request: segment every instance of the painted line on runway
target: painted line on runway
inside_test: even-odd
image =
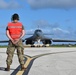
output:
[[[23,75],[28,75],[29,72],[35,59],[36,59],[43,56],[53,54],[60,54],[67,53],[76,52],[76,51],[64,51],[62,52],[55,52],[42,54],[37,55],[33,56],[32,55],[32,59],[29,64],[26,71],[24,71]]]
[[[27,60],[25,64],[24,65],[25,68],[27,68],[29,64],[32,59],[32,58],[27,57]],[[23,75],[24,71],[28,70],[27,69],[23,71],[17,71],[19,72],[15,75]]]
[[[36,55],[31,57],[31,56],[26,55],[24,56],[25,60],[26,58],[28,59],[24,61],[26,61],[24,65],[24,67],[28,68],[27,69],[23,71],[20,71],[19,67],[20,69],[20,65],[13,73],[13,74],[10,75],[28,75],[29,72],[35,59],[36,59],[43,56],[53,54],[58,54],[65,53],[76,52],[76,51],[64,51],[62,52],[55,52],[42,54]],[[19,69],[19,70],[18,71],[18,69]],[[15,73],[15,71],[16,71],[16,72]]]
[[[23,73],[24,71],[21,71],[21,66],[20,65],[11,73],[11,75],[16,75],[16,74],[18,75],[18,74],[20,75],[22,75],[22,74],[19,74],[19,73]],[[31,57],[27,55],[26,55],[26,57],[24,57],[25,58],[24,61],[27,64],[23,66],[27,67],[28,63],[29,63],[29,59],[31,59]],[[30,58],[28,59],[28,58]],[[18,73],[18,72],[20,72]]]

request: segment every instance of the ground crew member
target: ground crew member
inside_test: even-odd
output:
[[[6,60],[7,68],[5,68],[6,71],[10,71],[10,65],[12,64],[12,60],[14,53],[15,49],[17,49],[17,53],[19,62],[21,66],[21,70],[24,70],[25,69],[24,64],[24,57],[23,56],[24,52],[23,54],[24,50],[23,52],[24,49],[22,41],[22,37],[25,35],[25,31],[23,26],[21,22],[17,22],[19,21],[19,15],[15,13],[14,15],[13,13],[11,20],[13,21],[9,23],[8,24],[8,25],[6,29],[6,34],[9,39],[9,42],[6,53],[7,53],[7,59]]]

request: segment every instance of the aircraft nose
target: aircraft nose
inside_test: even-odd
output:
[[[36,35],[38,36],[37,37],[41,36],[41,33],[39,32],[38,31]]]

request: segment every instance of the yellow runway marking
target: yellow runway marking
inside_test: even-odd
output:
[[[25,68],[27,68],[27,66],[28,66],[30,62],[33,58],[27,57],[27,60],[25,64],[24,65]],[[15,75],[22,75],[23,74],[25,70],[23,71],[17,71],[19,72]]]
[[[47,54],[43,54],[34,56],[32,58],[27,56],[25,56],[27,59],[26,64],[25,62],[24,66],[26,69],[31,61],[32,60],[39,57],[50,54],[48,52]],[[25,70],[23,71],[18,71],[16,75],[22,75],[23,74]]]
[[[24,67],[27,68],[31,62],[31,61],[43,56],[52,54],[56,54],[65,53],[76,52],[76,51],[65,51],[61,52],[56,52],[48,53],[37,55],[31,57],[26,55],[23,57],[27,58],[26,63],[25,61]],[[20,70],[15,74],[18,75],[23,75],[24,72],[28,70],[20,71]],[[28,74],[28,73],[27,72],[27,74]]]

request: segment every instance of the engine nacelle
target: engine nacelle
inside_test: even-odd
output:
[[[30,44],[34,44],[34,41],[30,40],[26,40],[26,45]]]
[[[43,42],[42,40],[43,44],[52,44],[52,41],[50,40],[43,40]]]

